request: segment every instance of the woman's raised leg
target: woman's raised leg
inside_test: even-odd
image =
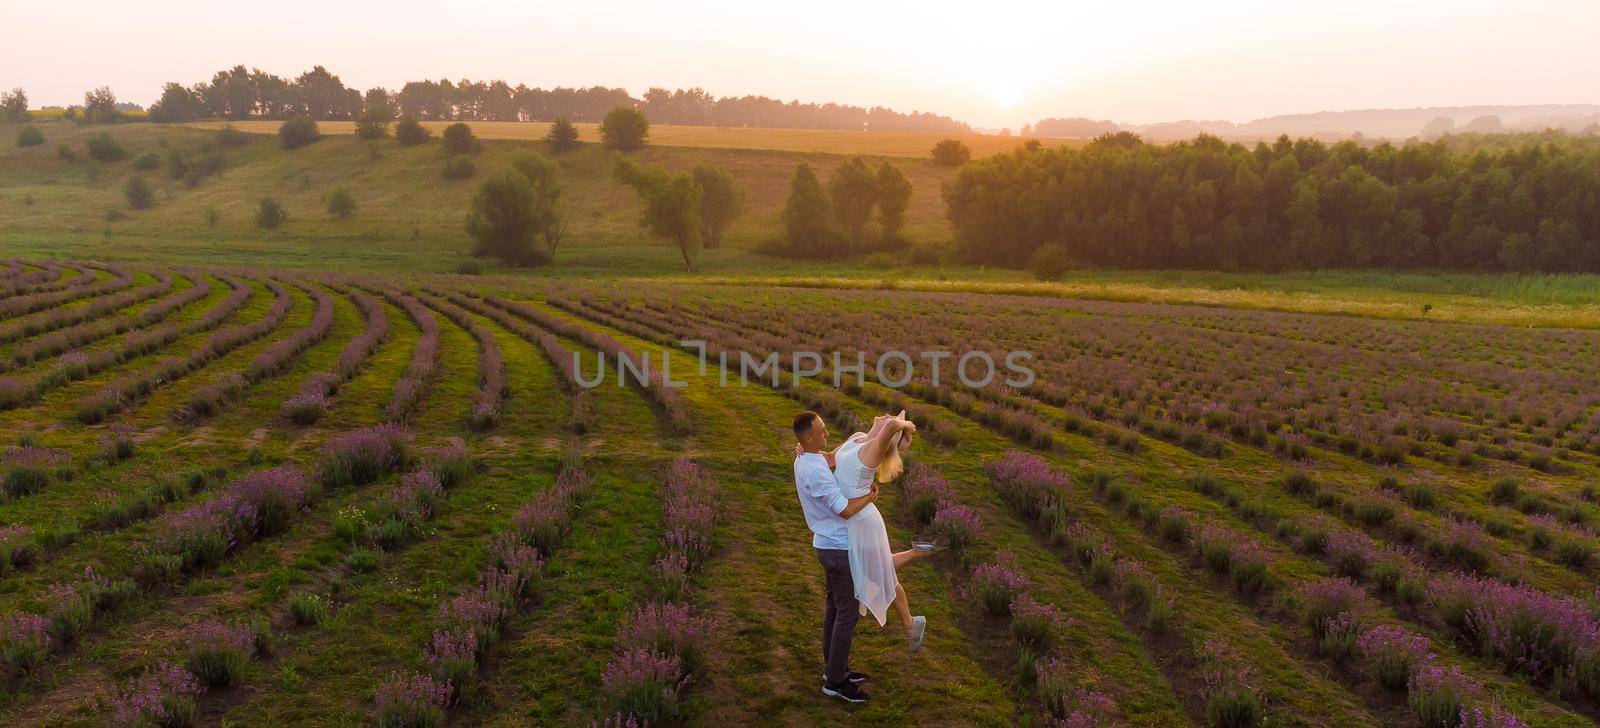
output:
[[[892,554],[892,561],[894,566],[897,570],[906,564],[928,555],[925,553],[918,552],[913,549],[895,553]]]

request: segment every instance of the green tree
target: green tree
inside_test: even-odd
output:
[[[846,232],[852,248],[859,252],[864,228],[877,201],[878,191],[876,177],[861,156],[855,156],[850,158],[836,170],[829,182],[829,194],[837,220]]]
[[[313,143],[320,139],[320,132],[316,121],[309,116],[297,115],[286,120],[281,124],[278,133],[280,143],[283,149],[288,150],[296,149]]]
[[[1035,250],[1029,261],[1028,268],[1037,279],[1045,281],[1052,281],[1059,280],[1071,267],[1070,253],[1065,245],[1060,243],[1054,243],[1041,246]]]
[[[884,161],[877,170],[876,177],[878,192],[877,208],[883,244],[884,248],[895,248],[901,241],[901,235],[913,190],[912,184],[899,167],[888,161]]]
[[[526,176],[515,170],[507,170],[485,181],[473,199],[466,221],[467,232],[476,242],[473,255],[490,255],[508,264],[518,266],[541,265],[549,262],[548,252],[534,240],[539,231],[533,187]]]
[[[254,219],[257,226],[264,229],[274,229],[279,227],[288,220],[288,214],[281,204],[275,199],[271,197],[264,197],[259,201],[258,208]]]
[[[931,152],[931,157],[935,163],[944,166],[958,167],[971,160],[971,151],[969,147],[959,140],[953,139],[945,139],[935,144]]]
[[[205,117],[205,108],[199,92],[177,83],[168,83],[164,85],[162,94],[158,101],[149,108],[148,119],[153,122],[183,122]]]
[[[394,128],[395,137],[402,146],[413,146],[427,142],[431,137],[431,132],[420,124],[416,119],[408,115],[399,118]]]
[[[85,93],[84,102],[84,120],[89,123],[115,123],[121,120],[121,113],[117,106],[117,101],[114,92],[108,87],[102,86]]]
[[[389,134],[389,127],[392,121],[392,113],[386,105],[369,105],[363,109],[356,122],[355,132],[356,138],[369,140],[386,138]]]
[[[477,145],[477,140],[470,126],[462,122],[457,122],[446,127],[441,136],[444,147],[447,152],[462,154],[475,152]]]
[[[826,258],[835,256],[839,252],[837,244],[838,237],[833,226],[833,215],[829,199],[809,164],[801,162],[796,168],[791,180],[791,190],[780,218],[785,232],[785,254],[799,258]]]
[[[530,151],[516,153],[510,160],[510,167],[529,180],[534,196],[533,214],[535,228],[543,239],[552,260],[566,229],[567,222],[561,199],[565,187],[560,165],[545,155]]]
[[[553,152],[560,153],[575,148],[579,145],[579,133],[576,127],[570,121],[563,117],[555,120],[546,136]]]
[[[118,161],[126,157],[126,153],[122,146],[107,132],[101,132],[92,136],[87,140],[86,145],[90,157],[101,162],[111,162]]]
[[[123,187],[123,192],[130,208],[137,210],[148,209],[154,205],[154,194],[147,181],[141,175],[132,175],[126,181]]]
[[[28,125],[21,127],[18,131],[16,138],[16,143],[18,147],[29,147],[45,143],[45,138],[41,131],[35,126]]]
[[[641,110],[629,107],[617,107],[605,115],[600,126],[601,139],[605,148],[624,152],[636,150],[644,146],[647,142],[649,130],[649,122]]]
[[[734,220],[744,211],[745,192],[731,173],[724,169],[707,164],[698,164],[693,167],[691,174],[701,190],[700,207],[699,211],[702,225],[702,237],[705,248],[718,249],[724,236]]]
[[[0,122],[7,123],[24,123],[30,120],[31,116],[28,110],[28,98],[24,90],[19,87],[7,92],[0,92]]]
[[[325,195],[324,199],[326,211],[330,214],[340,219],[346,219],[356,210],[356,202],[350,191],[345,186],[336,186]]]
[[[702,225],[700,218],[701,189],[691,174],[672,174],[662,169],[641,167],[624,158],[618,157],[614,171],[615,177],[635,190],[643,204],[640,226],[652,234],[669,240],[679,249],[687,270],[692,271],[695,255],[701,245]]]

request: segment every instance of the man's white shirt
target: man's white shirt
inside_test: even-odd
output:
[[[795,484],[804,516],[814,534],[813,545],[819,549],[848,550],[848,533],[845,521],[839,514],[848,506],[848,502],[825,458],[821,453],[804,453],[794,461]]]

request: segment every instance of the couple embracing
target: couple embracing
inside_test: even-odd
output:
[[[855,432],[835,449],[827,450],[829,432],[818,414],[808,411],[796,415],[792,427],[798,441],[794,470],[796,487],[804,516],[814,535],[813,543],[824,572],[826,601],[822,633],[822,651],[825,662],[822,693],[852,703],[864,703],[869,697],[860,685],[868,680],[865,674],[849,670],[849,658],[854,628],[859,616],[870,613],[882,627],[892,605],[905,629],[908,646],[913,651],[921,649],[927,618],[911,614],[904,588],[897,582],[897,569],[936,550],[933,543],[916,543],[911,550],[891,552],[884,519],[875,505],[880,483],[889,483],[903,470],[902,453],[908,451],[917,428],[904,414],[877,416],[869,432]]]

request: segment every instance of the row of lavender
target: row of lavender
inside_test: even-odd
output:
[[[817,349],[817,337],[838,346],[837,331],[857,332],[840,353],[953,350],[1061,352],[1061,356],[1033,360],[1040,382],[1016,394],[1068,408],[1072,416],[1124,426],[1210,452],[1219,436],[1304,457],[1311,442],[1378,461],[1397,462],[1412,453],[1454,462],[1487,455],[1550,470],[1559,458],[1582,458],[1583,449],[1600,448],[1600,415],[1590,410],[1598,395],[1572,364],[1596,354],[1597,340],[1582,333],[1531,332],[1479,327],[1471,337],[1441,337],[1438,331],[1384,321],[1385,335],[1440,352],[1431,359],[1368,351],[1337,333],[1366,322],[1346,319],[1046,299],[1022,310],[997,297],[919,294],[807,292],[809,321],[798,320],[793,307],[721,290],[702,296],[676,289],[653,290],[642,307],[673,321],[695,316],[762,340],[764,328],[774,339],[766,349]],[[1267,331],[1283,329],[1285,321],[1314,335],[1269,337],[1243,330],[1242,318]],[[1507,351],[1535,365],[1511,369],[1473,364]],[[1061,317],[1070,315],[1077,326],[1058,327]],[[1442,374],[1423,368],[1429,361],[1448,370]],[[1380,410],[1369,406],[1375,396],[1386,402]],[[1482,341],[1481,351],[1457,342]],[[624,300],[638,291],[613,295]]]
[[[370,296],[358,291],[351,291],[347,294],[363,314],[364,330],[348,341],[329,370],[312,374],[301,386],[297,393],[285,399],[280,408],[280,414],[287,420],[296,424],[306,425],[315,422],[328,410],[339,387],[354,377],[382,343],[389,338],[390,324],[382,304]]]
[[[1600,698],[1600,620],[1592,607],[1573,597],[1548,594],[1525,584],[1492,579],[1470,573],[1452,572],[1443,564],[1426,564],[1410,549],[1382,544],[1358,530],[1332,528],[1320,520],[1282,515],[1235,490],[1223,488],[1211,478],[1191,481],[1197,490],[1223,501],[1251,523],[1304,553],[1318,555],[1338,575],[1339,581],[1324,587],[1323,602],[1334,596],[1347,607],[1316,618],[1334,625],[1314,625],[1324,650],[1341,659],[1358,647],[1371,658],[1375,647],[1391,645],[1404,630],[1384,625],[1372,628],[1389,637],[1380,642],[1356,634],[1372,620],[1366,597],[1356,583],[1366,583],[1416,621],[1449,636],[1466,649],[1498,663],[1509,674],[1516,675],[1558,696]],[[1465,554],[1483,554],[1482,533],[1459,524],[1441,538],[1456,563],[1478,563]],[[1225,569],[1230,553],[1240,548],[1232,534],[1215,533],[1203,537]],[[1390,672],[1377,678],[1388,688],[1403,687],[1394,656],[1389,656]],[[1405,644],[1427,646],[1427,639],[1404,632]]]
[[[632,379],[623,375],[623,367],[630,366],[632,371],[645,373],[645,382],[630,381],[656,405],[665,416],[669,427],[675,434],[687,434],[695,430],[687,403],[676,387],[669,386],[660,366],[648,366],[645,359],[610,336],[583,325],[529,305],[512,301],[493,295],[485,295],[481,297],[485,304],[532,322],[552,334],[580,342],[595,349],[602,363],[608,356],[620,382]],[[602,376],[605,370],[602,365],[596,369]]]
[[[684,693],[696,677],[704,678],[705,656],[716,629],[713,619],[697,616],[689,600],[693,575],[702,569],[712,554],[717,517],[716,482],[702,467],[683,457],[671,463],[662,481],[662,514],[663,534],[654,570],[653,599],[631,611],[619,628],[614,656],[601,673],[601,712],[604,726],[619,728],[685,719]]]
[[[16,317],[66,305],[79,300],[108,294],[132,286],[135,277],[132,271],[122,266],[97,264],[81,266],[79,274],[59,290],[11,296],[0,300],[0,319]],[[95,269],[103,270],[111,275],[108,279],[101,280]]]
[[[580,384],[577,357],[560,343],[556,336],[549,331],[534,324],[528,319],[515,316],[504,309],[467,296],[451,293],[445,295],[453,302],[464,308],[488,318],[527,341],[537,344],[545,358],[560,372],[560,383],[570,400],[573,431],[579,435],[592,431],[596,424],[596,414],[590,390]]]
[[[227,372],[208,383],[194,387],[187,395],[184,403],[174,408],[171,414],[173,419],[180,422],[193,422],[216,413],[227,403],[237,398],[246,388],[286,369],[313,345],[327,336],[335,321],[333,299],[326,291],[316,285],[301,283],[295,286],[308,294],[315,303],[313,314],[307,325],[276,341],[249,361],[241,372]]]
[[[1300,582],[1273,572],[1271,554],[1255,542],[1217,523],[1207,522],[1174,504],[1162,508],[1111,476],[1098,474],[1090,479],[1098,495],[1108,504],[1121,510],[1171,548],[1188,550],[1202,567],[1224,575],[1239,594],[1281,590],[1317,652],[1345,665],[1359,654],[1369,659],[1367,670],[1381,686],[1405,691],[1414,714],[1425,725],[1458,725],[1469,716],[1491,716],[1496,725],[1521,725],[1514,715],[1489,703],[1483,687],[1428,649],[1428,640],[1397,625],[1370,602],[1364,592],[1342,577],[1311,578]],[[1094,579],[1117,584],[1122,594],[1148,605],[1148,573],[1117,558],[1106,537],[1081,522],[1063,524],[1058,505],[1070,483],[1034,456],[1011,452],[989,470],[997,491],[1020,513],[1036,513],[1052,530]],[[1256,692],[1249,684],[1249,672],[1240,666],[1207,677],[1228,682],[1232,688],[1207,694],[1207,713],[1247,716],[1229,725],[1254,724],[1261,708],[1247,708]],[[1394,651],[1401,645],[1424,648],[1401,654]],[[1202,665],[1217,658],[1203,651],[1200,657]]]
[[[31,669],[48,656],[51,645],[66,648],[102,616],[145,590],[157,592],[170,589],[190,576],[212,567],[245,546],[284,531],[328,489],[367,484],[407,464],[409,434],[394,425],[380,425],[347,432],[327,441],[315,475],[290,465],[253,472],[237,478],[210,500],[179,510],[164,512],[153,525],[152,535],[137,547],[134,567],[128,574],[113,578],[87,571],[81,579],[51,585],[40,599],[42,614],[20,613],[4,616],[6,625],[26,625],[0,637],[0,656],[5,656],[7,671],[13,674]]]
[[[468,417],[470,427],[481,430],[492,428],[500,416],[500,404],[508,389],[503,358],[493,331],[479,323],[468,311],[439,298],[431,298],[427,303],[473,335],[478,347],[480,380],[479,389]]]
[[[20,345],[13,350],[9,362],[4,364],[8,369],[25,366],[34,362],[91,344],[102,339],[155,325],[174,312],[209,295],[212,289],[212,283],[204,277],[191,274],[192,286],[163,297],[145,308],[108,317],[98,316],[94,319],[69,328],[59,329]]]
[[[53,261],[44,261],[32,262],[32,269],[25,269],[23,261],[12,259],[5,261],[6,269],[0,276],[0,298],[21,294],[34,293],[43,290],[54,290],[67,284],[60,279],[62,267]]]
[[[589,476],[576,466],[563,467],[550,488],[543,490],[518,509],[507,528],[495,535],[490,545],[490,557],[475,583],[439,605],[436,626],[418,658],[428,669],[397,673],[378,686],[374,695],[376,720],[380,728],[429,728],[443,724],[447,710],[458,704],[474,685],[482,666],[511,619],[531,606],[537,598],[545,564],[566,541],[579,504],[593,485]]]
[[[960,564],[977,563],[965,574],[946,562],[953,579],[962,583],[957,592],[974,601],[979,611],[991,619],[1006,619],[1018,651],[1018,661],[1026,683],[1031,685],[1044,713],[1042,725],[1058,728],[1088,728],[1112,723],[1119,713],[1113,697],[1091,686],[1102,680],[1097,671],[1058,649],[1057,630],[1071,620],[1033,593],[1034,583],[1009,552],[988,548],[983,533],[982,519],[969,506],[961,504],[953,487],[933,468],[917,463],[908,470],[900,483],[902,519],[915,527],[928,529],[961,557]]]
[[[262,318],[215,331],[201,344],[186,354],[171,355],[118,377],[76,405],[73,415],[77,421],[86,424],[97,423],[159,387],[166,385],[229,352],[264,336],[278,327],[293,307],[293,299],[285,285],[269,279],[266,284],[275,298]]]
[[[203,620],[185,629],[185,636],[168,657],[158,659],[139,674],[121,683],[106,708],[118,722],[173,726],[192,725],[199,710],[198,699],[206,690],[234,686],[244,679],[249,662],[270,650],[274,627],[264,620],[244,621]],[[460,441],[424,450],[415,467],[364,511],[359,532],[339,534],[392,552],[421,537],[423,524],[442,510],[444,492],[466,481],[474,465]],[[370,473],[394,472],[414,463],[406,448],[406,438],[374,429],[354,432],[328,445],[325,453],[349,473],[352,463],[360,463],[359,470]],[[304,594],[291,600],[289,629],[314,626],[327,619],[327,604],[315,594]]]

